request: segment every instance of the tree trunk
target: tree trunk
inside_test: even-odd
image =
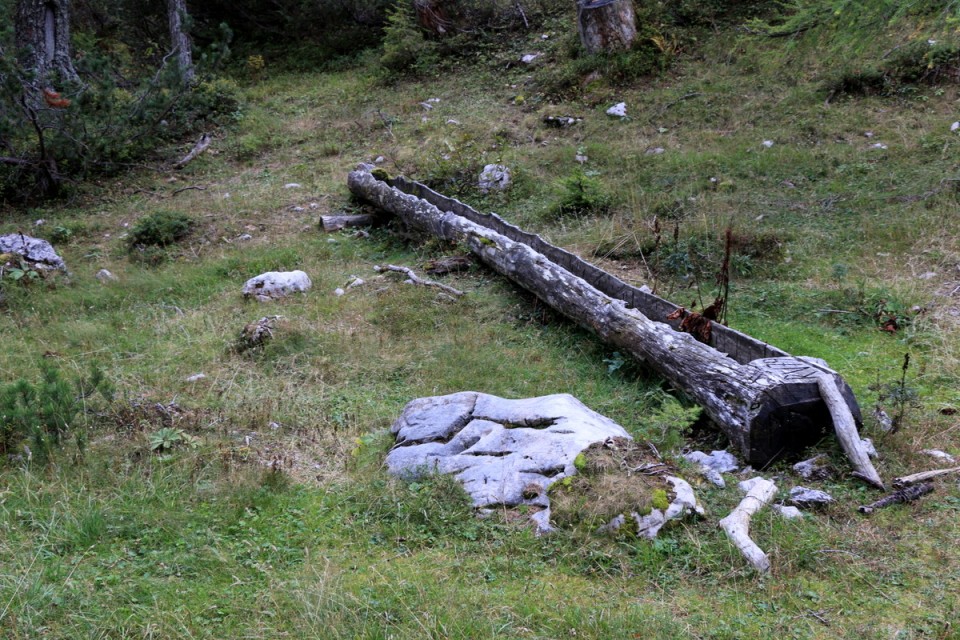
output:
[[[15,38],[18,51],[22,52],[20,62],[25,69],[34,73],[36,80],[35,92],[39,97],[39,90],[56,86],[63,82],[79,82],[79,78],[73,66],[70,50],[69,7],[69,0],[18,0],[16,8],[15,25]]]
[[[182,81],[186,84],[192,82],[195,76],[195,71],[192,59],[192,44],[185,23],[188,18],[188,14],[185,0],[167,0],[168,23],[172,46],[172,50],[175,54]]]
[[[821,360],[796,357],[715,323],[712,340],[724,345],[723,350],[698,341],[692,335],[676,331],[665,319],[677,306],[639,289],[633,288],[609,274],[491,214],[482,214],[455,200],[439,195],[422,185],[397,178],[387,182],[376,179],[367,164],[349,175],[348,186],[355,195],[401,218],[408,226],[463,245],[490,267],[524,287],[561,314],[596,333],[603,340],[645,362],[697,402],[753,466],[761,467],[786,454],[794,453],[818,441],[832,421],[817,384],[823,375],[833,378],[858,424],[860,412],[849,386]]]
[[[577,0],[578,28],[581,43],[588,54],[630,49],[637,36],[633,0]]]

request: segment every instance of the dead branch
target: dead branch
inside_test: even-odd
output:
[[[841,394],[834,379],[828,376],[818,376],[818,386],[822,397],[832,417],[837,438],[855,470],[853,475],[881,489],[885,489],[882,480],[873,465],[864,447],[858,432],[855,420],[846,401]]]
[[[207,187],[203,186],[190,186],[182,187],[172,192],[171,197],[183,192],[190,190],[194,190],[205,191]]]
[[[960,472],[960,466],[956,466],[958,467],[930,470],[905,476],[895,478],[893,482],[894,487],[901,488],[906,487],[941,476]]]
[[[438,288],[447,293],[457,297],[465,295],[464,292],[444,284],[418,277],[410,268],[406,267],[391,265],[384,267],[375,264],[374,271],[380,273],[386,271],[401,273],[407,276],[409,282],[413,284],[421,286]]]
[[[174,165],[174,169],[181,169],[205,151],[210,145],[213,139],[206,133],[204,133],[190,152]]]
[[[734,510],[719,522],[720,526],[749,563],[758,571],[762,573],[768,572],[770,568],[770,563],[767,556],[763,551],[749,536],[749,529],[750,519],[764,506],[772,501],[777,491],[776,485],[772,482],[763,478],[757,478],[752,488]]]
[[[931,483],[924,483],[899,489],[888,495],[868,505],[859,506],[858,511],[864,514],[870,514],[876,509],[881,508],[895,504],[911,502],[916,500],[925,495],[933,492],[935,486]]]

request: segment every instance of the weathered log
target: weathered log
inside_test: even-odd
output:
[[[955,473],[960,473],[960,466],[957,467],[931,470],[895,478],[893,482],[894,487],[901,488],[906,487],[938,477]]]
[[[592,54],[617,50],[629,49],[637,37],[633,0],[577,0],[577,8],[578,30],[581,42],[587,53]]]
[[[758,571],[762,573],[768,572],[770,568],[770,563],[766,553],[749,537],[749,526],[751,517],[772,500],[776,493],[776,485],[771,481],[757,477],[748,493],[733,511],[719,522],[720,526],[749,563]]]
[[[209,147],[212,142],[210,134],[204,133],[189,153],[176,163],[174,164],[174,168],[179,169],[184,167],[193,160],[200,155]]]
[[[868,505],[863,505],[858,508],[859,513],[870,514],[876,509],[886,507],[895,504],[911,502],[934,491],[934,487],[932,483],[923,483],[912,486],[905,487],[897,490],[886,496]]]
[[[329,215],[321,216],[321,223],[322,227],[325,232],[333,232],[348,227],[371,226],[376,222],[376,216],[369,214],[359,214],[355,215]]]
[[[785,352],[718,324],[711,333],[711,346],[697,341],[693,336],[676,331],[665,319],[679,307],[638,288],[632,287],[581,259],[509,224],[494,214],[480,214],[466,205],[402,178],[382,180],[372,175],[368,164],[349,174],[348,184],[353,194],[398,217],[410,227],[465,246],[484,263],[538,296],[545,303],[626,353],[644,361],[697,402],[752,465],[759,467],[820,440],[832,418],[818,388],[821,375],[832,378],[845,398],[855,422],[859,424],[859,408],[849,386],[821,360],[791,356]]]

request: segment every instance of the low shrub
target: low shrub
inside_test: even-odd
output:
[[[167,247],[187,237],[195,224],[195,222],[191,217],[181,212],[166,210],[159,210],[140,219],[131,230],[128,242],[131,249],[149,247]]]

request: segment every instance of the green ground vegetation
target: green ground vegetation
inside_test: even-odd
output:
[[[372,271],[375,264],[422,265],[459,248],[401,239],[393,228],[323,234],[318,215],[361,209],[347,194],[345,175],[356,163],[380,158],[387,173],[412,176],[501,215],[689,308],[712,299],[728,226],[734,233],[729,324],[795,354],[823,357],[850,382],[864,409],[885,479],[936,465],[919,451],[933,447],[960,455],[960,190],[960,106],[949,50],[957,41],[957,3],[871,3],[811,2],[763,20],[726,25],[702,20],[673,38],[657,36],[654,75],[576,75],[590,66],[570,54],[571,16],[560,16],[515,39],[414,67],[416,74],[386,78],[379,51],[368,51],[323,72],[279,72],[268,65],[239,78],[242,107],[235,124],[215,132],[212,149],[179,172],[134,172],[83,187],[71,200],[3,211],[0,232],[21,231],[53,239],[70,267],[70,275],[2,279],[0,389],[96,379],[110,393],[74,393],[46,466],[11,441],[0,467],[0,636],[7,638],[957,638],[960,615],[960,491],[954,478],[920,502],[861,516],[854,509],[877,494],[845,477],[846,463],[832,439],[820,444],[838,473],[814,485],[832,492],[837,503],[798,522],[759,513],[752,530],[774,565],[766,578],[752,574],[715,524],[740,499],[735,489],[696,488],[707,517],[668,528],[653,542],[568,529],[540,539],[509,518],[475,519],[460,488],[446,479],[396,483],[381,469],[392,421],[411,398],[473,389],[514,398],[567,391],[672,457],[683,445],[724,446],[719,434],[690,426],[698,412],[663,382],[482,267],[443,278],[468,294],[455,300]],[[303,269],[314,280],[312,292],[269,305],[242,300],[240,286],[261,271]],[[474,186],[480,168],[496,161],[512,168],[515,184],[505,193],[482,195]],[[243,326],[274,314],[273,338],[247,351],[233,348]],[[882,433],[869,415],[881,395],[887,411],[905,413],[898,433]],[[885,84],[863,92],[839,76],[850,78],[881,73]],[[583,118],[565,130],[544,126],[547,114]],[[783,462],[769,470],[783,489],[796,480]],[[610,119],[605,109],[626,101],[628,118]],[[532,50],[545,52],[532,67],[516,62]],[[915,48],[930,39],[939,43],[936,55]],[[367,283],[335,296],[356,275]],[[897,396],[905,352],[911,367]],[[114,282],[95,279],[102,267],[118,276]]]

